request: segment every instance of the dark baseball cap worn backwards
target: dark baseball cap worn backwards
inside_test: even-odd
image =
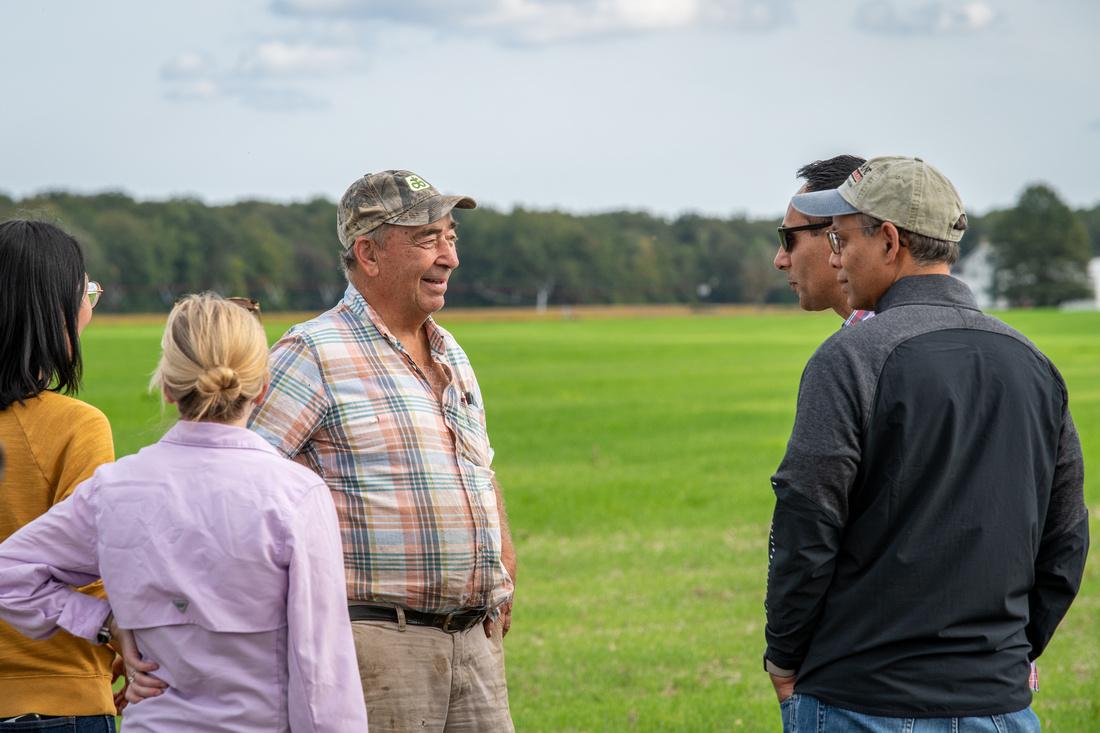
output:
[[[949,180],[938,170],[919,158],[885,156],[871,159],[854,171],[839,188],[795,195],[790,201],[795,209],[809,216],[828,217],[862,213],[894,224],[899,228],[938,240],[959,242],[967,226],[967,219],[959,194]]]
[[[467,196],[443,195],[423,178],[408,170],[387,170],[379,173],[366,174],[351,185],[340,199],[337,212],[337,226],[338,236],[344,248],[349,248],[356,239],[384,224],[393,224],[407,226],[422,226],[440,219],[454,208],[469,209],[477,208],[475,200]]]

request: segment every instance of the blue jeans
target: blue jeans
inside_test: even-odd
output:
[[[62,716],[46,718],[39,720],[32,720],[10,723],[0,722],[0,732],[13,731],[33,731],[39,733],[115,733],[116,729],[114,716]]]
[[[1041,730],[1039,720],[1030,707],[1017,712],[997,715],[954,718],[899,718],[867,715],[841,708],[828,705],[808,695],[794,694],[781,704],[783,728],[784,733],[1037,733]]]

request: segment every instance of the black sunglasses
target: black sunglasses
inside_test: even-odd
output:
[[[788,253],[793,249],[795,242],[794,234],[801,231],[818,230],[831,226],[831,220],[825,222],[815,223],[791,227],[778,226],[777,231],[780,246]]]

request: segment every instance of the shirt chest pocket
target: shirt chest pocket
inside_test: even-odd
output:
[[[492,460],[492,454],[485,426],[485,417],[484,412],[480,407],[470,404],[464,404],[455,409],[452,414],[459,440],[459,447],[464,457],[475,464],[486,468],[490,467]]]

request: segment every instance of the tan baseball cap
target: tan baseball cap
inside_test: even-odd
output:
[[[351,184],[338,203],[337,212],[337,234],[345,250],[358,238],[384,224],[394,224],[408,226],[423,226],[441,218],[454,208],[471,209],[476,208],[475,200],[466,196],[444,196],[423,178],[408,170],[387,170],[379,173],[367,174]]]
[[[938,170],[918,157],[883,156],[871,159],[852,172],[840,188],[796,195],[790,200],[795,209],[809,216],[827,217],[861,213],[892,223],[905,230],[940,240],[958,242],[967,227],[966,215],[959,195],[949,180]]]

